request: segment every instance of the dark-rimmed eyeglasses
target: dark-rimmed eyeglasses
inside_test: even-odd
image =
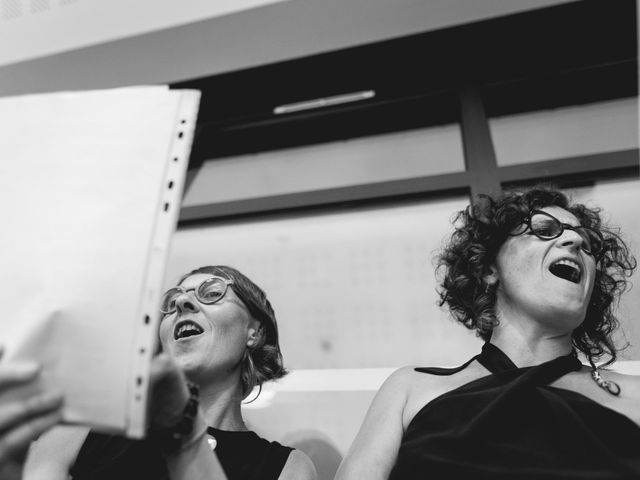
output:
[[[166,315],[176,312],[176,301],[179,296],[190,291],[194,291],[195,297],[200,303],[209,305],[214,304],[221,300],[225,295],[228,289],[229,285],[233,284],[233,281],[220,277],[214,276],[204,280],[200,284],[193,288],[186,289],[181,286],[174,287],[165,292],[161,299],[160,312]]]
[[[598,261],[605,252],[604,239],[601,233],[588,227],[576,226],[561,222],[551,214],[540,210],[532,210],[527,218],[525,218],[522,225],[524,228],[519,227],[516,232],[509,235],[514,236],[521,235],[528,231],[532,234],[543,240],[551,240],[560,237],[565,230],[571,230],[577,233],[583,240],[581,248],[584,252],[591,255]]]

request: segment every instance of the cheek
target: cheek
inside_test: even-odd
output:
[[[159,330],[158,332],[159,338],[164,348],[166,345],[166,341],[170,339],[171,332],[170,323],[167,319],[163,319],[160,324]]]
[[[213,330],[214,337],[221,341],[226,342],[226,341],[231,342],[236,339],[239,335],[240,331],[239,324],[228,321],[221,321],[216,323],[212,326]]]
[[[534,273],[536,267],[535,262],[536,256],[530,249],[526,249],[524,244],[521,241],[520,244],[510,243],[506,243],[502,248],[497,258],[497,264],[499,269],[503,274],[515,277],[511,280],[517,280],[528,274]]]

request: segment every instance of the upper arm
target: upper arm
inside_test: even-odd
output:
[[[376,395],[366,415],[362,425],[347,455],[341,464],[336,475],[336,480],[366,479],[386,479],[390,472],[395,462],[403,433],[403,425],[402,418],[407,399],[411,368],[403,368],[393,373],[384,383]]]
[[[74,426],[57,426],[50,430],[33,443],[29,451],[23,474],[23,480],[67,480],[69,476],[69,471],[75,462],[77,455],[89,432],[89,428]]]
[[[317,475],[316,470],[314,465],[310,458],[304,453],[298,450],[293,450],[289,455],[286,463],[279,477],[279,480],[317,480]]]

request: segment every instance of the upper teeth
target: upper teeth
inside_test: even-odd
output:
[[[580,272],[581,271],[581,267],[580,266],[577,262],[567,259],[562,259],[554,263],[555,265],[562,264],[567,265],[574,268]]]
[[[181,325],[180,325],[175,334],[176,339],[177,338],[181,337],[184,333],[193,331],[197,333],[201,333],[202,329],[198,326],[192,323],[185,323]]]

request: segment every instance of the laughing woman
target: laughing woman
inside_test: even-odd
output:
[[[496,479],[614,479],[640,478],[640,377],[617,374],[595,365],[604,356],[611,363],[618,357],[611,336],[617,323],[612,310],[637,264],[620,238],[602,225],[597,210],[570,203],[566,196],[557,190],[539,188],[494,199],[486,197],[459,213],[452,239],[440,256],[441,300],[465,327],[475,329],[486,342],[480,353],[458,368],[402,368],[387,380],[374,400],[356,440],[338,472],[338,479],[447,479],[451,478]],[[582,354],[590,365],[582,365],[577,354]]]
[[[314,466],[304,453],[261,438],[246,427],[241,412],[241,401],[263,382],[280,378],[287,373],[283,366],[274,311],[262,290],[240,272],[230,267],[201,267],[183,276],[175,287],[165,293],[161,306],[162,318],[159,331],[163,353],[156,358],[152,366],[153,389],[150,415],[151,423],[149,438],[140,442],[91,432],[82,443],[72,439],[76,433],[69,433],[70,441],[65,442],[65,432],[59,433],[57,438],[46,439],[34,449],[34,458],[27,479],[67,478],[68,473],[73,480],[126,479],[206,479],[226,478],[233,480],[314,480],[316,475]]]

